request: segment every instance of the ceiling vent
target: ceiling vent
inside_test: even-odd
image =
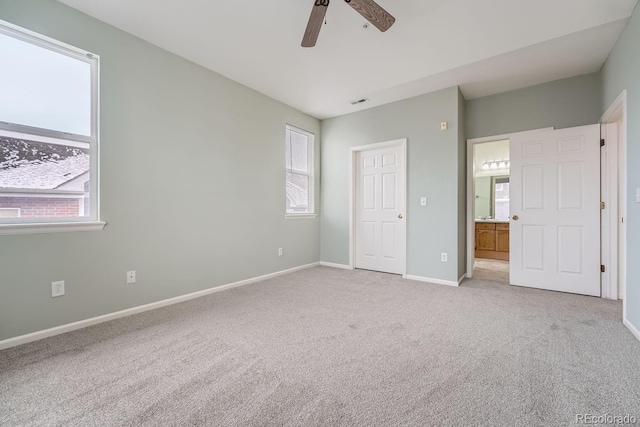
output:
[[[358,105],[369,101],[369,99],[367,98],[362,98],[351,102],[351,105]]]

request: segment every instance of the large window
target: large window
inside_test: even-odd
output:
[[[314,146],[314,135],[306,131],[287,125],[286,130],[286,143],[285,147],[286,155],[286,214],[289,216],[301,216],[314,214],[314,164],[313,160]]]
[[[0,21],[0,122],[0,226],[29,223],[98,222],[98,158],[98,56],[89,53]]]

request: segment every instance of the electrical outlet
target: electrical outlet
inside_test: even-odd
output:
[[[425,197],[421,197],[420,204],[422,206],[427,206],[427,198]]]
[[[278,256],[283,256],[283,248],[279,248],[278,251]]]
[[[136,271],[128,271],[127,274],[127,284],[132,284],[136,282]]]
[[[448,254],[446,253],[441,253],[441,262],[448,262]]]
[[[51,284],[51,288],[52,298],[63,296],[65,295],[65,282],[63,281],[58,281],[56,282],[52,282]]]
[[[448,123],[446,121],[442,121],[444,122],[441,122],[441,131],[446,131],[448,128]]]

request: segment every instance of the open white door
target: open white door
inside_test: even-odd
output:
[[[377,149],[361,151],[356,153],[355,210],[355,267],[365,269],[398,274],[405,274],[406,239],[405,198],[405,153],[403,145],[396,145]]]
[[[592,125],[582,127],[517,135],[510,140],[510,175],[511,193],[510,212],[511,216],[510,229],[510,282],[514,285],[596,296],[601,295],[600,276],[600,125]]]

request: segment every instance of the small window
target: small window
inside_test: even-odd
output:
[[[507,176],[492,178],[493,184],[492,192],[493,206],[493,217],[497,220],[508,220],[510,213],[509,177]]]
[[[0,85],[0,184],[0,210],[9,207],[15,211],[0,212],[0,224],[81,222],[98,221],[97,167],[98,163],[98,76],[99,58],[95,55],[0,21]]]
[[[287,125],[286,130],[286,143],[285,147],[286,155],[286,215],[295,215],[314,214],[314,164],[313,159],[314,147],[314,135],[309,132]]]

